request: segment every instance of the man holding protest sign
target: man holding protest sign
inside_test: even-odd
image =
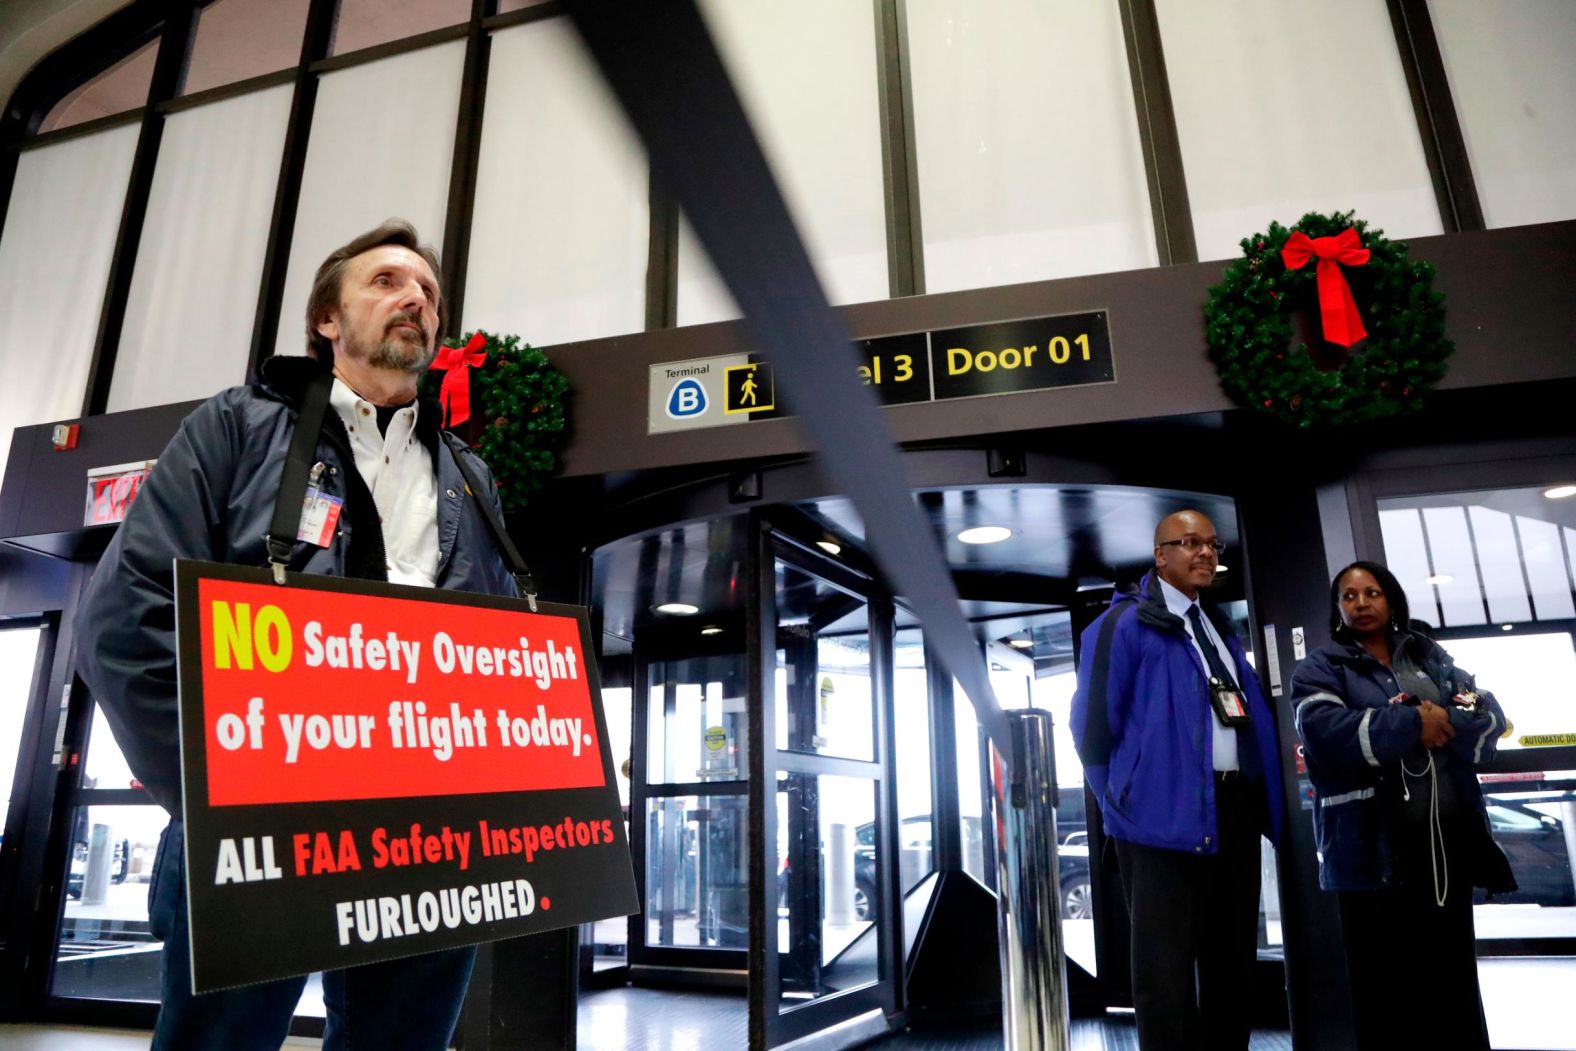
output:
[[[154,1047],[279,1048],[306,980],[304,976],[194,995],[182,847],[181,742],[178,717],[174,559],[275,567],[275,583],[289,571],[514,597],[518,589],[488,524],[498,505],[487,467],[467,448],[440,433],[440,407],[417,397],[418,380],[433,362],[445,314],[436,254],[405,221],[390,220],[332,253],[317,270],[306,313],[309,358],[274,357],[263,364],[260,383],[219,393],[187,418],[160,458],[101,561],[78,612],[79,672],[103,709],[134,773],[174,819],[161,841],[150,888],[149,927],[164,943],[163,994]],[[325,1046],[369,1047],[446,1047],[457,1020],[474,958],[474,947],[460,947],[329,972],[324,975]],[[281,539],[276,512],[297,419],[311,414],[312,398],[323,421],[311,458],[301,516]],[[247,842],[247,867],[272,876],[273,856],[258,867]],[[474,494],[465,477],[481,479]],[[458,842],[445,827],[443,843]]]

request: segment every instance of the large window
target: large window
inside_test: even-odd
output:
[[[1117,4],[1063,4],[1016,0],[984,4],[963,0],[912,0],[905,6],[912,57],[915,130],[927,292],[937,292],[1153,266],[1157,259],[1134,105]]]
[[[144,224],[108,406],[112,412],[204,397],[245,380],[252,325],[291,98],[290,86],[278,86],[178,112],[167,119]]]
[[[1496,227],[1569,219],[1576,215],[1576,66],[1569,58],[1576,50],[1576,18],[1568,0],[1518,0],[1514,3],[1485,4],[1478,0],[1430,0],[1429,6],[1473,171],[1486,225]]]
[[[888,293],[874,21],[869,5],[838,0],[811,0],[785,4],[732,0],[701,0],[701,8],[789,204],[829,298],[834,304],[885,299]],[[738,311],[688,228],[680,239],[678,310],[681,325],[737,316]]]
[[[1262,4],[1247,0],[1156,0],[1200,259],[1237,256],[1239,239],[1277,220],[1290,227],[1306,210],[1329,212],[1352,209],[1394,238],[1441,233],[1441,222],[1385,0],[1336,0],[1315,4]]]
[[[410,220],[426,242],[442,243],[465,44],[456,41],[325,74],[319,87],[305,166],[275,351],[283,355],[305,353],[304,310],[315,269],[332,249],[393,215]]]
[[[649,228],[647,161],[572,28],[560,19],[506,29],[493,35],[465,303],[465,328],[516,333],[538,347],[638,330],[644,325],[644,300]]]
[[[0,387],[0,470],[9,452],[12,428],[76,415],[80,410],[137,137],[136,128],[129,125],[29,150],[20,156],[0,242],[0,367],[7,379]]]
[[[522,0],[475,6],[462,0],[338,0],[330,32],[307,37],[309,0],[217,0],[199,5],[189,40],[149,16],[104,49],[81,84],[56,84],[49,64],[12,101],[63,96],[20,119],[25,139],[104,120],[108,130],[23,148],[0,242],[0,365],[47,345],[55,365],[0,393],[0,450],[9,427],[71,416],[91,389],[90,408],[121,410],[198,397],[245,377],[245,352],[302,353],[302,309],[312,272],[328,250],[392,214],[411,219],[432,244],[462,245],[459,327],[514,332],[538,347],[734,317],[738,311],[685,222],[651,224],[647,163],[557,6]],[[1147,267],[1157,262],[1151,195],[1159,185],[1185,187],[1202,257],[1232,256],[1241,235],[1308,210],[1353,208],[1395,237],[1436,233],[1442,226],[1417,127],[1426,101],[1410,97],[1385,0],[1271,6],[1243,0],[1155,0],[1164,56],[1140,33],[1125,39],[1120,5],[910,0],[892,8],[834,1],[702,0],[700,5],[833,303],[879,301],[910,270],[931,293]],[[1498,5],[1432,0],[1428,3],[1473,171],[1490,226],[1570,218],[1576,167],[1569,40],[1576,27],[1563,0]],[[1163,96],[1135,97],[1129,52],[1169,88],[1185,173],[1163,148],[1144,155],[1143,127],[1166,132]],[[251,90],[189,111],[182,97],[249,81]],[[181,75],[153,80],[161,47],[182,47]],[[486,36],[479,56],[462,33],[473,18]],[[1318,76],[1263,76],[1264,69],[1318,71]],[[143,128],[141,167],[132,181],[132,160]]]
[[[1576,731],[1576,505],[1563,488],[1543,486],[1469,491],[1378,500],[1378,513],[1387,564],[1404,588],[1412,616],[1436,630],[1455,661],[1498,697],[1512,726],[1501,749],[1556,742]]]

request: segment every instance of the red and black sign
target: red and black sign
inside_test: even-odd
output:
[[[635,912],[638,906],[584,609],[543,603],[533,614],[522,601],[337,578],[293,575],[279,587],[265,570],[182,560],[176,563],[178,640],[187,879],[195,991],[207,991],[559,928]]]

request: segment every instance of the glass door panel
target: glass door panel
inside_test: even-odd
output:
[[[900,888],[905,895],[934,870],[930,729],[928,676],[922,633],[917,627],[897,630],[894,643],[893,716],[895,739],[894,767],[898,800]]]
[[[876,782],[868,778],[781,773],[777,783],[780,900],[778,921],[780,1010],[841,991],[872,984],[879,979],[878,950],[881,896],[875,870]]]
[[[643,705],[633,713],[643,727],[643,783],[633,788],[636,855],[644,883],[644,912],[631,920],[629,962],[642,967],[741,968],[749,939],[749,919],[748,726],[744,654],[730,653],[654,660],[645,665]]]
[[[862,1016],[896,1007],[892,975],[899,973],[898,907],[902,875],[898,869],[897,802],[891,779],[893,629],[891,601],[873,596],[873,582],[819,555],[781,540],[766,547],[771,566],[760,575],[765,613],[758,674],[763,694],[759,717],[766,746],[760,767],[772,789],[753,818],[769,847],[765,870],[775,875],[776,887],[766,903],[763,955],[752,1009],[764,1014],[767,1047],[781,1046]],[[930,800],[927,792],[910,800],[914,837],[914,868],[929,871]],[[922,650],[906,683],[922,724],[926,701]]]
[[[161,832],[170,820],[162,808],[150,805],[81,806],[74,809],[64,908],[50,993],[58,996],[157,1002],[160,996],[161,943],[148,930],[148,891],[153,862]]]
[[[748,944],[748,851],[747,798],[742,796],[699,797],[681,796],[647,800],[647,907],[645,912],[646,946],[741,949]]]
[[[647,780],[649,784],[729,781],[745,781],[748,769],[745,698],[742,655],[686,659],[653,665],[648,706]]]

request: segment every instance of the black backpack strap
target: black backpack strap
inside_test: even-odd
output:
[[[1091,661],[1093,677],[1088,686],[1088,706],[1085,725],[1085,742],[1080,757],[1087,765],[1108,764],[1112,745],[1108,708],[1109,657],[1115,631],[1122,617],[1137,607],[1130,602],[1108,611],[1105,615],[1096,638],[1095,651]]]
[[[285,573],[298,533],[318,438],[321,433],[333,382],[332,374],[325,372],[311,378],[305,390],[287,453],[272,519],[264,538],[276,585],[285,583]]]
[[[532,573],[509,536],[505,526],[486,489],[461,452],[463,446],[457,437],[446,431],[441,435],[465,481],[468,491],[475,500],[490,531],[512,574],[519,589],[533,613],[537,611],[537,591]]]

